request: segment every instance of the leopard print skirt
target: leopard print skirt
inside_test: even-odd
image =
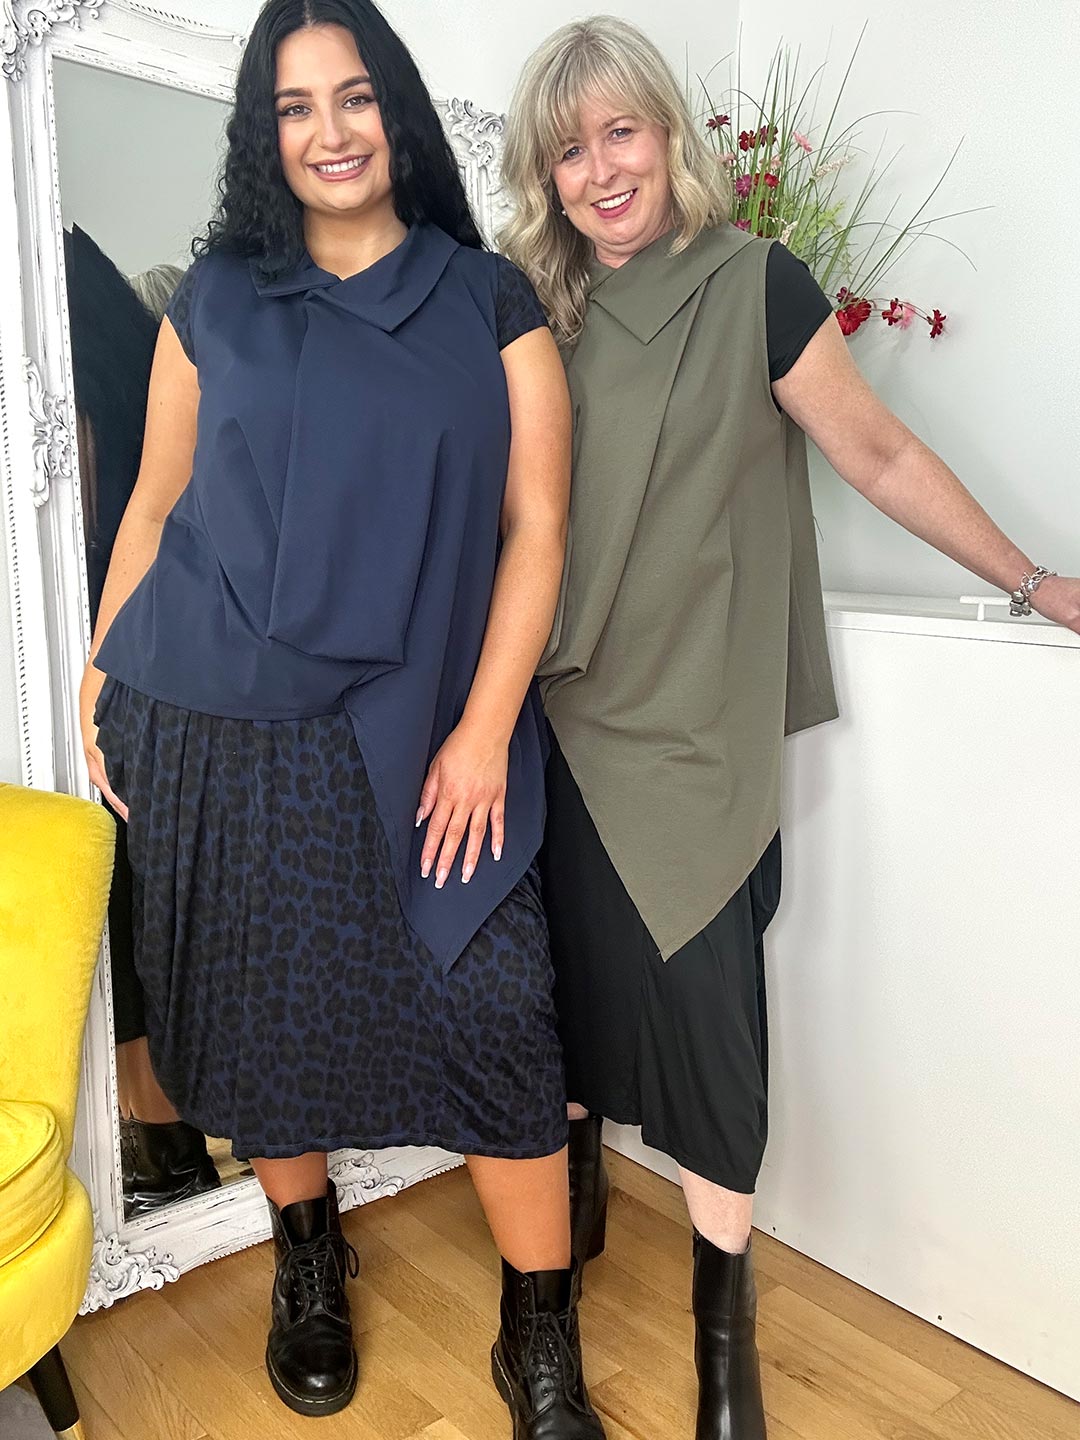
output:
[[[230,1137],[237,1157],[281,1158],[345,1147],[436,1145],[460,1153],[526,1159],[553,1153],[566,1143],[565,1094],[546,924],[535,867],[492,914],[446,974],[402,918],[385,838],[350,721],[345,711],[303,720],[253,721],[208,716],[159,702],[109,678],[98,703],[99,737],[111,785],[129,807],[128,844],[133,873],[136,967],[144,992],[148,1042],[157,1077],[184,1119],[210,1135]]]

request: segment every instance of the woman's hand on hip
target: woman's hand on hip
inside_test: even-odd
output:
[[[97,742],[98,728],[94,721],[94,715],[99,695],[106,678],[105,674],[89,662],[86,667],[80,690],[80,720],[85,756],[91,781],[96,785],[114,811],[127,821],[128,817],[128,806],[113,792],[107,777],[104,758]]]
[[[421,795],[416,825],[429,821],[421,861],[421,875],[426,879],[434,867],[436,888],[443,889],[462,843],[467,836],[461,881],[467,884],[475,871],[490,820],[492,855],[500,860],[504,841],[504,818],[509,749],[506,744],[462,723],[453,731],[433,759]]]

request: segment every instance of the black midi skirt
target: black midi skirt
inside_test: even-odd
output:
[[[645,1143],[671,1156],[683,1167],[730,1190],[748,1194],[755,1190],[767,1136],[768,1040],[763,935],[780,902],[781,842],[778,833],[743,885],[705,928],[665,963],[605,849],[564,756],[553,739],[547,774],[548,822],[540,866],[556,976],[556,1003],[566,1063],[568,1098],[615,1122],[640,1126]]]
[[[491,916],[446,974],[401,915],[387,844],[350,720],[344,711],[302,720],[252,721],[208,716],[160,702],[109,679],[98,702],[99,740],[112,788],[129,805],[128,846],[134,882],[135,958],[145,997],[146,1030],[155,1073],[183,1118],[206,1133],[231,1138],[236,1156],[279,1158],[346,1147],[436,1145],[459,1153],[530,1159],[555,1152],[566,1142],[565,1086],[552,997],[553,975],[537,874],[531,870]]]

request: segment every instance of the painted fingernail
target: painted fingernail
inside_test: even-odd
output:
[[[415,821],[415,828],[419,828],[423,820],[424,814],[424,810],[422,806],[418,809]]]
[[[472,864],[467,864],[464,868],[462,877],[463,883],[467,884],[471,878],[474,872],[474,868]]]
[[[430,874],[431,868],[431,862],[426,860],[422,862],[421,870],[422,878],[427,879]]]
[[[495,861],[500,861],[502,854],[502,844],[496,844],[493,852]]]
[[[442,889],[447,878],[447,871],[444,869],[440,869],[437,874],[436,881],[436,889]]]

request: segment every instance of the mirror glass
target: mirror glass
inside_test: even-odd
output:
[[[118,526],[138,474],[151,361],[162,313],[191,256],[192,237],[204,231],[214,203],[228,107],[221,101],[59,59],[54,70],[57,137],[89,595],[94,622]],[[128,866],[123,822],[118,822],[117,858],[109,910],[112,987],[125,1210],[130,1219],[248,1176],[251,1170],[235,1161],[227,1144],[182,1123],[155,1078],[145,1038],[143,995],[134,963],[138,881]]]

